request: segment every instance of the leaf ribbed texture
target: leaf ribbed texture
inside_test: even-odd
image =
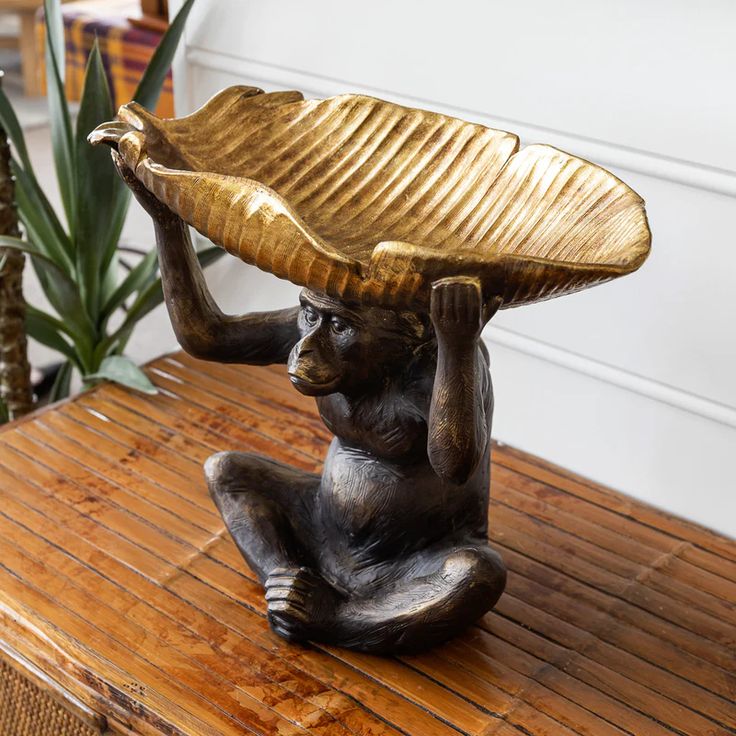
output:
[[[343,299],[397,307],[426,307],[431,281],[449,275],[479,276],[485,295],[501,295],[507,308],[573,291],[636,270],[649,253],[650,237],[642,199],[621,181],[601,168],[549,146],[533,145],[519,151],[518,138],[513,134],[360,95],[305,101],[298,92],[263,93],[256,88],[234,87],[223,91],[195,114],[178,120],[160,120],[133,103],[120,109],[119,119],[96,130],[92,140],[116,145],[127,163],[151,191],[196,229],[243,260],[281,277]]]

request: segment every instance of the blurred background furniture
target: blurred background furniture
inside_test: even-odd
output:
[[[98,39],[116,105],[129,101],[141,75],[167,26],[168,3],[162,0],[61,0],[66,4],[62,11],[65,24],[66,50],[66,84],[68,100],[79,101],[88,56],[96,37]],[[0,14],[17,16],[18,20],[18,36],[9,28],[0,38],[0,48],[20,48],[24,93],[28,98],[45,94],[43,49],[45,32],[40,0],[0,0]],[[158,112],[167,116],[173,115],[173,97],[171,76],[165,85]]]
[[[24,91],[27,96],[38,96],[41,92],[41,87],[39,65],[39,57],[36,39],[36,16],[42,5],[42,0],[0,0],[0,14],[12,14],[18,17],[19,23],[19,32],[16,40],[11,36],[4,36],[2,42],[3,46],[19,46],[21,56]]]
[[[168,0],[140,0],[141,10],[143,15],[137,22],[145,26],[147,25],[154,28],[158,28],[165,27],[168,21]]]
[[[62,10],[65,29],[66,51],[66,91],[68,101],[80,100],[87,60],[95,40],[99,43],[100,50],[112,93],[114,108],[131,100],[139,81],[155,50],[167,25],[165,19],[160,16],[144,16],[139,0],[80,0],[66,4]],[[173,116],[174,109],[172,77],[169,73],[157,109],[158,114],[167,117]],[[43,47],[44,29],[41,21],[37,30],[38,42]]]
[[[490,538],[509,566],[508,586],[497,607],[459,637],[427,654],[384,659],[332,647],[290,644],[268,630],[261,586],[242,560],[207,492],[200,465],[213,451],[247,449],[312,470],[321,462],[330,436],[315,413],[314,401],[293,391],[283,367],[243,367],[206,363],[178,353],[155,361],[146,371],[161,393],[146,397],[108,384],[0,430],[0,654],[14,672],[0,688],[0,713],[21,713],[2,736],[183,735],[298,734],[396,736],[574,736],[585,734],[600,736],[727,736],[735,730],[733,644],[736,639],[736,542],[509,448],[494,446]],[[58,701],[73,719],[73,730],[60,730]]]

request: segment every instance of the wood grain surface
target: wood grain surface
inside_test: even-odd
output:
[[[494,447],[490,535],[510,569],[507,591],[495,609],[461,637],[426,655],[386,659],[335,649],[290,644],[269,632],[261,590],[226,533],[206,490],[200,465],[212,451],[247,448],[312,471],[319,467],[329,437],[310,400],[292,391],[282,369],[213,365],[180,354],[155,361],[147,371],[161,393],[148,398],[108,385],[23,420],[0,432],[0,641],[105,719],[114,734],[234,734],[417,735],[464,734],[504,736],[641,735],[719,736],[736,733],[736,543],[503,446]]]

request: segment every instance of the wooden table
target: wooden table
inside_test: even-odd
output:
[[[246,447],[312,470],[319,466],[328,437],[310,401],[290,389],[282,369],[224,367],[178,355],[156,361],[147,372],[162,391],[151,399],[111,386],[102,387],[0,432],[0,639],[5,659],[41,686],[38,697],[52,693],[85,727],[62,733],[167,734],[362,734],[549,736],[634,734],[638,736],[731,734],[735,733],[736,543],[505,447],[494,449],[491,535],[510,568],[508,589],[496,609],[460,638],[429,654],[387,660],[326,647],[291,645],[272,634],[266,625],[261,591],[230,540],[205,490],[200,463],[215,450]],[[12,731],[5,733],[61,734],[61,730]]]

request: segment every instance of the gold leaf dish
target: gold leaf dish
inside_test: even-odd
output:
[[[505,308],[576,291],[636,270],[647,257],[651,240],[642,198],[616,177],[599,167],[547,145],[530,145],[520,150],[517,135],[435,113],[409,108],[361,95],[344,95],[322,100],[305,100],[299,92],[266,93],[254,87],[230,87],[192,115],[179,119],[159,119],[134,102],[121,108],[116,120],[101,126],[89,136],[92,142],[112,145],[147,188],[191,226],[244,261],[300,285],[346,300],[397,308],[421,309],[427,306],[431,282],[458,274],[479,277],[485,297],[501,296]]]

